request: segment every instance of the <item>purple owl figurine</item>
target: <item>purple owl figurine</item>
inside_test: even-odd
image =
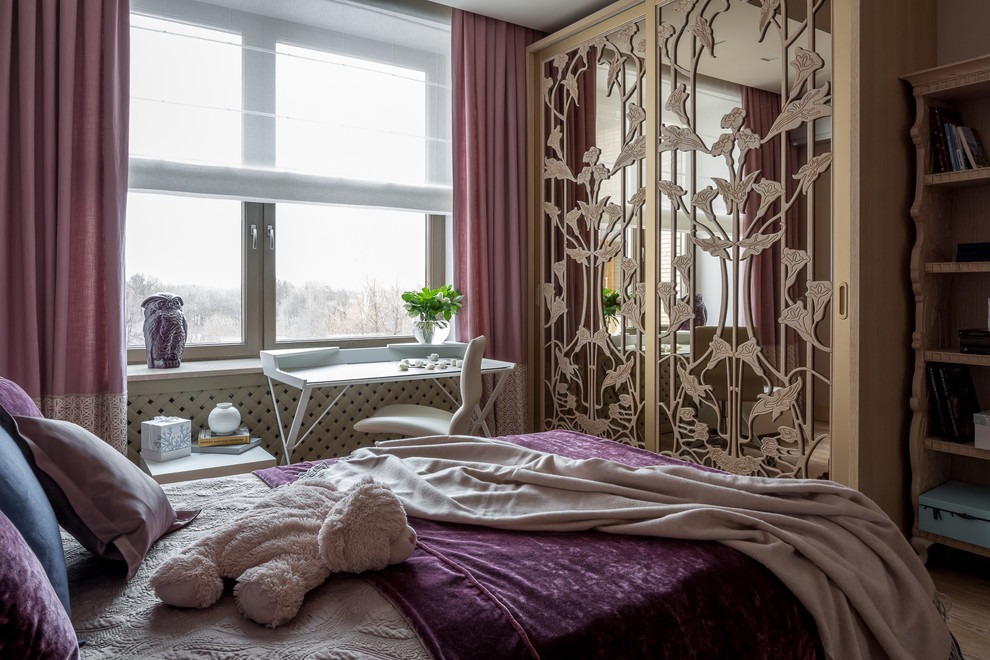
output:
[[[695,324],[696,327],[700,326],[704,326],[707,322],[708,315],[707,310],[702,298],[702,294],[695,294],[694,300]]]
[[[707,310],[702,298],[702,294],[695,294],[694,299],[694,323],[695,327],[704,326],[707,322],[708,315]],[[690,321],[686,321],[679,326],[678,330],[686,330],[690,328]]]
[[[146,348],[147,366],[151,368],[179,368],[187,336],[187,322],[181,308],[183,304],[182,298],[170,293],[160,292],[148,297],[140,304],[145,313],[144,332]]]

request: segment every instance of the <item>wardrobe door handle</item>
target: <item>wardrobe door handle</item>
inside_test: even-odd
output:
[[[257,225],[253,224],[250,227],[250,231],[252,239],[252,249],[257,251],[258,245],[258,230]]]
[[[274,251],[275,247],[275,231],[273,225],[267,225],[267,233],[269,241],[269,249]]]

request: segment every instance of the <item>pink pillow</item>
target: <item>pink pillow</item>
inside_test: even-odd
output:
[[[10,415],[15,415],[35,417],[42,417],[42,414],[34,402],[20,386],[13,381],[0,377],[0,406],[6,409]]]
[[[162,535],[188,524],[200,511],[175,511],[160,486],[137,466],[102,440],[79,426],[65,421],[28,417],[15,417],[20,438],[33,456],[36,475],[51,502],[59,524],[90,551],[104,558],[124,560],[128,567],[127,579],[134,575],[148,550]]]

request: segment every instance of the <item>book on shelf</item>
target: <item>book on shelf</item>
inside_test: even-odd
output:
[[[932,404],[936,409],[942,432],[942,436],[945,441],[957,443],[969,443],[974,441],[974,430],[973,415],[981,411],[968,365],[933,362],[929,362],[926,366],[931,392]]]
[[[233,455],[241,454],[261,445],[261,438],[251,438],[249,442],[245,444],[227,445],[214,445],[200,446],[198,440],[193,442],[190,450],[194,453],[211,453]]]
[[[957,243],[956,260],[958,262],[990,261],[990,243],[986,242],[981,242],[977,243]]]
[[[962,124],[961,114],[954,109],[937,106],[933,106],[929,109],[930,137],[932,157],[932,173],[951,172],[967,168],[958,162],[955,146],[958,141],[954,139],[954,127]],[[958,154],[964,156],[964,152],[961,147]]]
[[[932,173],[939,173],[951,171],[951,165],[948,161],[948,156],[945,144],[941,107],[933,106],[929,108],[930,141],[931,169]]]
[[[960,140],[970,164],[974,169],[990,167],[990,160],[987,156],[978,132],[977,130],[967,126],[958,126],[957,130]]]
[[[966,165],[962,151],[958,144],[954,129],[954,124],[946,121],[943,126],[950,157],[952,171],[958,171],[968,169]]]
[[[208,429],[201,430],[197,438],[199,447],[249,444],[251,439],[249,430],[244,425],[237,430],[231,433],[223,434],[218,434]]]
[[[951,126],[953,143],[955,151],[956,159],[959,169],[973,169],[974,167],[971,160],[966,152],[961,129],[964,128],[960,125]]]
[[[959,333],[960,351],[964,353],[977,354],[990,354],[990,330],[976,329],[961,329]]]

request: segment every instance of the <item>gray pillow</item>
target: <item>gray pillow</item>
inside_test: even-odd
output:
[[[7,429],[16,429],[12,419],[0,405],[0,510],[16,528],[37,557],[66,612],[71,613],[63,546],[55,514],[46,494],[21,450]]]
[[[160,486],[137,466],[102,440],[76,424],[63,421],[28,417],[15,417],[19,440],[33,458],[35,473],[51,504],[60,525],[89,550],[101,557],[126,561],[128,567],[127,578],[133,577],[148,550],[162,535],[188,524],[200,511],[175,511]]]

